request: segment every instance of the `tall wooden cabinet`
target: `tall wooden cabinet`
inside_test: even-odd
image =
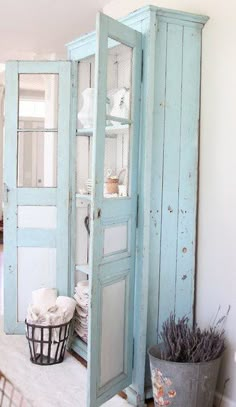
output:
[[[118,22],[102,14],[98,16],[96,32],[81,37],[68,45],[68,62],[8,62],[6,82],[5,219],[6,230],[5,291],[5,330],[9,333],[22,333],[24,312],[32,289],[45,285],[55,285],[61,294],[73,295],[75,286],[80,281],[89,281],[90,297],[88,345],[76,335],[71,347],[88,362],[88,407],[99,406],[123,388],[134,405],[143,406],[146,397],[150,395],[150,380],[146,349],[158,340],[158,333],[162,323],[172,310],[178,316],[186,314],[192,319],[194,315],[194,297],[198,164],[200,86],[201,66],[201,36],[206,17],[148,6],[136,11]],[[55,75],[44,93],[48,96],[43,124],[43,128],[21,128],[19,101],[22,94],[20,80],[28,79],[23,75],[41,75],[48,81],[48,75]],[[43,185],[25,185],[19,182],[19,174],[26,159],[19,148],[22,138],[38,132],[43,138]],[[10,305],[9,295],[15,289],[14,307]],[[36,261],[39,265],[32,280],[31,269]],[[41,223],[36,219],[46,217],[47,221]],[[39,267],[44,267],[46,271],[42,274]],[[12,166],[12,156],[17,158]]]

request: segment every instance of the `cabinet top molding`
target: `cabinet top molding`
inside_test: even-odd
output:
[[[150,12],[156,12],[158,16],[164,16],[170,18],[179,19],[185,21],[193,22],[197,23],[204,24],[208,21],[209,17],[207,16],[185,12],[177,10],[171,9],[162,8],[150,5],[150,6],[145,7],[135,11],[134,13],[147,9]]]
[[[128,14],[124,17],[122,17],[119,21],[130,26],[134,25],[151,15],[149,14],[155,13],[159,17],[163,17],[174,21],[175,20],[183,24],[187,22],[189,23],[202,25],[202,28],[206,24],[209,18],[208,16],[201,15],[175,10],[157,7],[152,5],[150,5],[138,9]],[[94,30],[90,33],[83,35],[76,39],[66,44],[67,49],[70,51],[78,47],[78,44],[86,43],[94,40],[95,34]]]

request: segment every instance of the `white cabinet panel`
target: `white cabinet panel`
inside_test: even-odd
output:
[[[26,316],[27,308],[31,301],[31,294],[33,290],[43,287],[53,288],[56,287],[56,249],[40,248],[22,247],[18,249],[18,266],[17,275],[18,279],[17,292],[17,296],[18,322],[23,322]]]

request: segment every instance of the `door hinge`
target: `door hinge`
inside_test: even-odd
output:
[[[137,196],[137,202],[136,217],[136,226],[138,229],[139,221],[139,193]]]
[[[93,212],[93,220],[95,220],[101,218],[102,211],[99,207],[97,210],[96,208]]]
[[[68,209],[70,213],[72,210],[72,192],[73,191],[69,190],[68,197]]]
[[[4,195],[3,200],[6,205],[8,202],[8,194],[10,191],[10,190],[7,185],[8,184],[4,183]]]
[[[143,70],[144,66],[143,68],[144,62],[144,51],[142,50],[141,65],[141,82],[143,82]]]

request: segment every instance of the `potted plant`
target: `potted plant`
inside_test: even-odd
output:
[[[225,317],[222,318],[207,329],[200,329],[196,324],[191,327],[186,316],[180,319],[176,320],[175,315],[171,314],[167,321],[163,324],[161,334],[160,332],[161,343],[151,347],[148,352],[149,354],[154,400],[156,406],[197,407],[212,407],[216,385],[221,359],[225,349],[225,337],[222,325]]]

